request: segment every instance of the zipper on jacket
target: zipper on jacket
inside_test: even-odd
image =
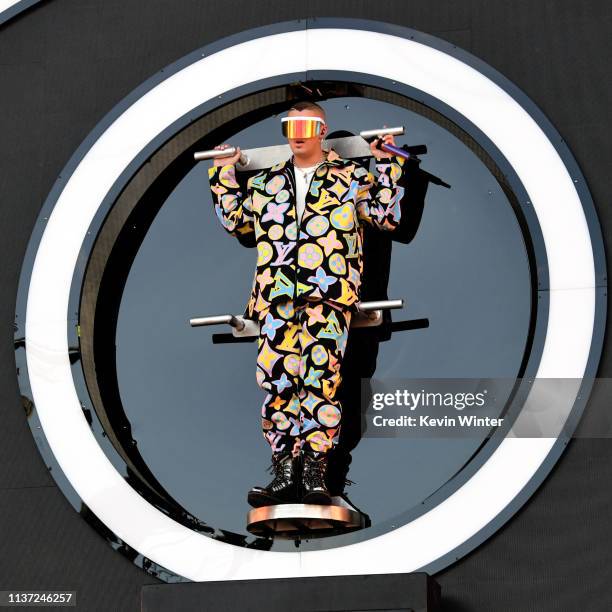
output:
[[[299,228],[297,214],[297,208],[296,201],[297,195],[295,171],[293,162],[291,166],[289,173],[292,183],[293,192],[292,197],[292,203],[294,214],[294,220],[296,224],[296,233],[294,259],[294,302],[296,301],[298,296],[297,277],[298,255],[297,255],[299,236]]]
[[[297,237],[296,240],[295,265],[295,276],[294,280],[295,294],[296,301],[298,297],[298,258],[301,235],[301,219],[298,221],[297,210],[297,192],[296,185],[297,179],[295,175],[295,166],[292,162],[292,170],[294,194],[293,200],[294,216],[296,224]],[[306,204],[312,183],[313,180],[319,168],[323,165],[327,164],[327,159],[324,159],[322,163],[314,170],[308,185],[305,196],[305,204],[302,219],[306,210]]]

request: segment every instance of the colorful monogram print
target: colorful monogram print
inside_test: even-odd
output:
[[[282,303],[275,303],[263,313],[260,324],[256,377],[258,385],[267,393],[261,409],[263,434],[274,452],[289,450],[296,452],[306,443],[315,451],[326,452],[338,441],[342,408],[335,396],[341,381],[340,367],[346,348],[352,311],[337,308],[325,302],[314,304],[296,306],[293,299]]]
[[[375,165],[379,173],[377,179],[363,166],[354,161],[342,158],[332,149],[313,175],[306,196],[305,208],[299,229],[296,222],[295,177],[292,159],[265,169],[249,178],[245,194],[237,182],[234,165],[212,166],[208,171],[215,212],[225,230],[233,236],[254,233],[257,246],[257,258],[251,294],[244,312],[245,317],[259,320],[264,311],[274,304],[295,300],[296,304],[328,302],[341,308],[357,311],[363,267],[363,222],[390,232],[399,226],[401,217],[400,203],[405,189],[397,183],[402,176],[405,159],[394,156]]]

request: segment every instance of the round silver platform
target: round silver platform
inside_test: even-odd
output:
[[[333,535],[365,527],[364,516],[359,512],[344,505],[283,504],[260,507],[250,510],[247,516],[247,530],[257,536],[295,539],[296,538],[309,538]]]

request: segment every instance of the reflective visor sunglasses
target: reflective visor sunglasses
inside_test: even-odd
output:
[[[310,138],[319,135],[324,124],[323,118],[318,117],[283,117],[281,120],[282,134],[288,138]]]

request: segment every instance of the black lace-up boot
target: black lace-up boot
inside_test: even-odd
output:
[[[265,487],[254,486],[248,493],[248,502],[252,507],[257,507],[287,503],[297,503],[297,484],[293,462],[293,457],[290,452],[274,453],[269,471],[274,474],[273,480]]]
[[[331,502],[331,498],[325,482],[328,459],[327,453],[317,453],[306,447],[303,454],[302,487],[302,503],[308,504],[329,505]]]

